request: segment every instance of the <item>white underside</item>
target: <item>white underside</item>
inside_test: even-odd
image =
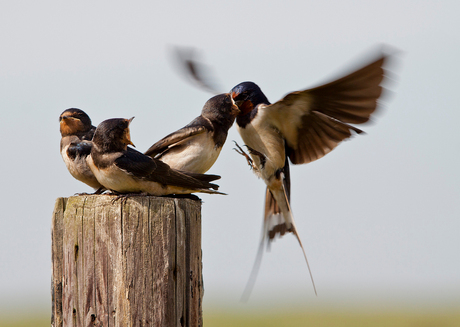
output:
[[[189,138],[179,144],[184,145],[179,148],[173,148],[159,158],[159,159],[168,164],[171,168],[196,173],[205,173],[210,169],[217,159],[222,148],[216,148],[213,139],[209,133],[203,133]]]
[[[255,150],[266,155],[266,161],[264,166],[262,169],[261,161],[258,155],[249,154],[258,170],[254,172],[265,181],[268,186],[269,181],[278,169],[283,167],[285,162],[285,155],[284,140],[275,128],[269,124],[267,120],[264,117],[264,111],[259,109],[257,116],[248,124],[243,128],[237,127],[238,131],[246,145]]]
[[[163,186],[162,184],[150,181],[144,181],[133,176],[113,165],[106,169],[102,170],[98,169],[94,164],[91,155],[87,157],[87,164],[98,180],[105,188],[122,193],[135,193],[142,192],[158,196],[173,194],[189,194],[197,191],[195,190],[191,190],[186,188],[174,186]]]
[[[97,189],[101,187],[100,183],[99,183],[94,175],[88,166],[86,162],[86,157],[82,157],[78,156],[73,160],[68,157],[67,153],[68,145],[61,150],[61,155],[66,166],[71,175],[76,179],[82,182],[95,189]]]

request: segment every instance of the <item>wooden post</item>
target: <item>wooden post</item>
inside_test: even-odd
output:
[[[113,195],[83,195],[57,199],[53,215],[52,230],[52,327],[69,326],[202,326],[202,298],[203,294],[201,248],[201,203],[199,199],[144,196],[129,197],[124,205],[119,201],[112,205]]]

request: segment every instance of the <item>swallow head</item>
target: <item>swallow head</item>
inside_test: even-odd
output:
[[[202,110],[202,116],[212,119],[229,119],[233,122],[236,117],[240,113],[240,109],[236,104],[232,97],[230,93],[223,93],[215,96],[209,99],[205,104]]]
[[[61,136],[74,135],[88,132],[92,128],[92,124],[90,119],[88,115],[83,111],[79,109],[75,108],[69,108],[64,111],[59,117],[60,127]]]
[[[252,82],[244,82],[235,86],[230,92],[231,95],[240,110],[240,115],[245,115],[252,111],[256,106],[262,103],[269,104],[268,100],[258,85]]]
[[[93,143],[100,149],[104,151],[111,152],[122,151],[126,150],[128,145],[134,145],[130,138],[130,133],[129,126],[134,117],[130,118],[131,119],[115,118],[106,120],[100,123],[95,132],[93,139]]]

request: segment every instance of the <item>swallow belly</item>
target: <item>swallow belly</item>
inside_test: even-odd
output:
[[[162,155],[159,159],[168,164],[171,168],[195,173],[205,173],[210,169],[217,159],[221,151],[221,147],[216,147],[216,146],[211,136],[207,133],[203,133],[192,138],[189,141],[172,148]]]
[[[88,160],[88,163],[97,179],[105,188],[121,193],[145,193],[156,196],[161,196],[173,194],[189,194],[195,191],[186,188],[168,185],[165,185],[151,181],[140,179],[133,176],[113,165],[104,169],[99,169],[94,166],[92,160]]]
[[[85,157],[81,156],[77,156],[73,159],[68,156],[67,153],[68,146],[65,146],[61,152],[62,157],[65,164],[70,174],[76,179],[82,182],[95,189],[101,188],[101,184],[99,183],[87,164],[86,159],[86,155]]]
[[[263,179],[268,186],[270,182],[269,181],[276,173],[277,170],[284,167],[285,157],[284,141],[276,130],[272,127],[258,124],[256,118],[254,124],[249,124],[244,128],[237,128],[246,146],[256,151],[259,154],[255,154],[249,151],[250,155],[254,162],[257,168],[257,175]],[[260,155],[264,156],[262,159]]]

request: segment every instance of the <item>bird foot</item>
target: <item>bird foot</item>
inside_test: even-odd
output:
[[[106,191],[108,191],[105,188],[101,187],[98,189],[93,193],[88,193],[84,192],[80,193],[77,193],[73,194],[76,196],[89,195],[97,195],[102,194]]]
[[[260,161],[260,164],[261,168],[264,168],[266,161],[267,157],[262,153],[253,149],[250,147],[246,145],[244,146],[246,146],[248,150],[251,155],[255,155],[259,157]]]
[[[81,196],[88,195],[92,195],[92,193],[89,193],[84,192],[80,193],[75,193],[74,196]]]
[[[104,193],[106,190],[104,187],[101,187],[97,189],[93,194],[97,195],[100,194]]]
[[[245,157],[247,161],[247,162],[251,169],[256,170],[257,170],[257,167],[255,166],[253,161],[247,153],[240,147],[236,141],[234,141],[235,144],[237,148],[233,148],[237,153]],[[249,150],[249,147],[248,148]]]
[[[116,197],[111,201],[113,205],[114,204],[120,200],[122,205],[125,205],[128,199],[129,198],[135,196],[145,196],[149,194],[145,193],[124,193],[124,194],[112,191],[113,195],[116,195]]]

